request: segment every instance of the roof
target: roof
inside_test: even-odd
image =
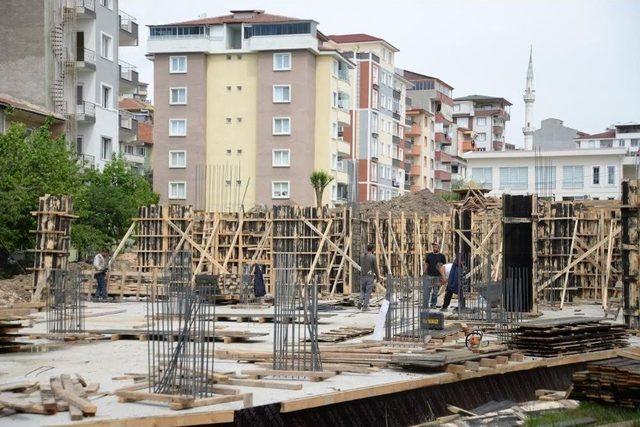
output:
[[[363,33],[355,33],[353,34],[327,35],[327,38],[339,44],[361,43],[378,42],[382,42],[386,44],[396,51],[396,52],[400,50],[385,40],[381,38],[367,34]]]
[[[579,134],[577,139],[598,139],[615,138],[615,134],[616,134],[615,130],[611,129],[600,133],[595,134],[591,134],[581,133]]]
[[[470,151],[463,154],[463,158],[469,161],[473,160],[488,159],[511,159],[534,158],[541,155],[545,158],[560,157],[595,156],[613,156],[623,158],[627,153],[627,148],[608,148],[586,149],[575,149],[561,149],[544,151],[534,150],[518,150],[496,151]]]
[[[132,98],[124,98],[119,101],[119,108],[125,110],[131,111],[140,110],[145,110],[153,109],[153,106],[142,101],[138,99]]]
[[[455,88],[442,80],[436,77],[431,76],[422,74],[407,70],[403,70],[403,73],[404,77],[410,81],[414,81],[426,79],[431,79],[436,80],[446,86],[450,89],[454,89]]]
[[[17,98],[7,94],[0,93],[0,105],[8,106],[24,111],[40,115],[54,118],[63,121],[66,119],[63,116],[52,111],[23,99]]]
[[[153,144],[153,125],[148,123],[140,122],[138,124],[138,133],[137,138],[138,140],[147,144]]]
[[[287,22],[314,21],[310,19],[303,19],[279,15],[265,13],[264,10],[230,10],[231,14],[214,17],[210,17],[167,24],[165,25],[211,25],[231,23],[264,23]]]
[[[498,101],[510,106],[512,105],[509,101],[504,98],[500,97],[489,96],[481,95],[470,95],[463,97],[455,98],[454,101]]]

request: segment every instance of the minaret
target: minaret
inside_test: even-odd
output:
[[[533,106],[535,99],[535,91],[533,87],[533,73],[532,52],[532,48],[530,48],[530,54],[527,75],[525,92],[523,97],[525,104],[525,124],[523,128],[524,140],[524,146],[525,150],[533,150],[533,134],[534,130],[533,123]]]

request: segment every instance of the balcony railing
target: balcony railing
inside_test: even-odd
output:
[[[95,168],[95,156],[86,154],[79,153],[75,156],[77,156],[78,164],[79,164],[81,168],[87,168],[91,169]]]
[[[128,130],[132,130],[133,128],[133,123],[134,119],[132,114],[126,111],[121,110],[120,113],[120,127]]]
[[[76,8],[84,8],[95,12],[95,0],[75,0],[75,4]]]
[[[399,90],[394,89],[393,92],[393,98],[397,100],[401,99],[401,91]]]
[[[132,33],[134,32],[134,26],[137,25],[136,20],[136,18],[120,10],[119,12],[120,20],[120,28],[125,31]]]
[[[401,119],[401,115],[399,113],[395,112],[392,113],[394,119],[399,120]]]
[[[96,52],[90,49],[84,48],[80,48],[77,53],[78,53],[76,60],[78,62],[83,62],[95,66],[96,62]]]
[[[134,81],[135,76],[137,76],[137,70],[135,66],[124,61],[119,61],[120,73],[121,78],[130,81]]]
[[[76,117],[78,121],[95,121],[95,114],[96,104],[87,101],[83,101],[76,105]]]
[[[439,150],[435,152],[435,160],[439,162],[445,163],[449,163],[453,160],[452,159],[451,155],[447,153],[440,150]]]

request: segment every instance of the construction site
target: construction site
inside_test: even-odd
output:
[[[36,212],[33,273],[0,282],[0,425],[59,425],[68,423],[123,426],[134,425],[523,425],[530,416],[546,411],[575,409],[580,401],[589,400],[637,410],[640,400],[640,294],[638,290],[640,238],[640,189],[638,181],[624,181],[622,201],[549,201],[534,195],[491,198],[478,188],[461,189],[458,202],[445,202],[426,190],[390,200],[332,209],[291,206],[249,211],[203,212],[188,206],[143,206],[108,261],[106,302],[93,300],[96,288],[92,265],[69,262],[69,235],[74,219],[73,201],[67,196],[42,196]],[[431,307],[424,292],[425,259],[435,241],[448,261],[459,265],[458,290],[449,311]],[[380,273],[367,311],[361,311],[361,258],[371,244]],[[446,287],[442,285],[437,301],[440,308]],[[592,425],[594,420],[584,420],[570,425]]]

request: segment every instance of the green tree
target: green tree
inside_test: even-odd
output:
[[[57,138],[52,137],[50,130],[51,121],[47,120],[44,125],[32,132],[20,123],[12,123],[5,134],[0,135],[0,207],[0,245],[10,252],[32,246],[29,230],[34,229],[36,224],[35,218],[29,213],[38,207],[38,198],[45,194],[59,195],[66,194],[75,194],[80,186],[79,169],[74,155],[68,148],[63,135]]]
[[[310,176],[310,180],[311,184],[315,191],[317,207],[320,208],[322,207],[322,201],[323,193],[326,187],[333,181],[333,177],[328,173],[322,170],[318,170],[313,172]]]
[[[159,198],[157,194],[153,192],[151,185],[144,177],[131,170],[126,164],[122,158],[116,158],[105,165],[103,171],[91,170],[86,171],[84,175],[84,184],[80,190],[74,205],[76,213],[79,217],[72,228],[72,243],[84,252],[96,250],[117,242],[125,234],[131,223],[131,219],[137,216],[138,208],[143,205],[157,203]]]

